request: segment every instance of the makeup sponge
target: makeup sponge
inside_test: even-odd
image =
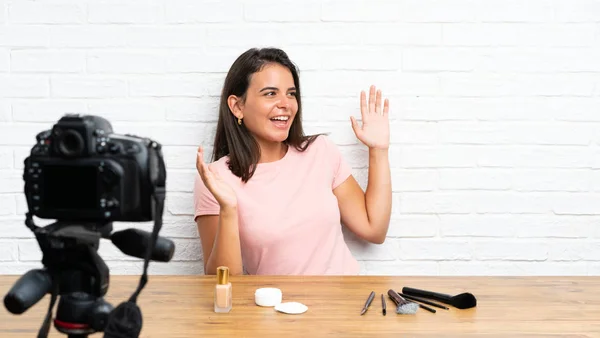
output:
[[[308,309],[309,308],[305,305],[297,302],[284,302],[286,303],[281,303],[275,306],[274,310],[288,314],[301,314],[307,311]]]
[[[267,307],[271,306],[275,306],[281,303],[282,299],[282,294],[281,290],[277,288],[268,287],[266,288],[260,288],[255,291],[255,303],[259,306],[263,306]]]

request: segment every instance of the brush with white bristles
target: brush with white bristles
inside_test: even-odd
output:
[[[396,292],[393,289],[388,290],[388,295],[397,306],[396,313],[399,314],[416,314],[419,307],[416,303],[408,301],[402,297]]]

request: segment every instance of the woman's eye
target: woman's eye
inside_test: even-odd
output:
[[[276,94],[276,93],[272,91],[273,92],[269,92],[265,93],[265,96],[275,96]],[[291,92],[287,94],[290,95],[294,97],[298,96],[296,92]]]

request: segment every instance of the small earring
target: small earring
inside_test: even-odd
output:
[[[238,118],[238,125],[241,125],[242,123],[242,119],[240,118]]]

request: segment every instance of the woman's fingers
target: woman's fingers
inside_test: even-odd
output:
[[[198,171],[202,176],[202,171],[204,170],[203,165],[204,164],[203,155],[204,155],[202,146],[201,146],[199,147],[198,148],[197,153],[196,166]]]
[[[377,90],[375,108],[375,113],[380,114],[382,113],[382,104],[381,100],[382,98],[382,94],[381,90]]]
[[[367,102],[366,99],[366,95],[365,91],[361,91],[360,96],[360,104],[361,118],[364,122],[365,118],[365,116],[368,112]]]
[[[372,113],[375,112],[375,99],[376,89],[374,85],[373,84],[370,88],[369,99],[369,108],[368,113]]]
[[[386,115],[388,115],[389,111],[389,99],[386,98],[384,102],[383,114]]]
[[[208,185],[209,181],[212,177],[212,173],[209,169],[207,165],[204,161],[203,156],[204,155],[202,146],[201,145],[198,149],[197,154],[196,166],[199,173],[204,182]]]

